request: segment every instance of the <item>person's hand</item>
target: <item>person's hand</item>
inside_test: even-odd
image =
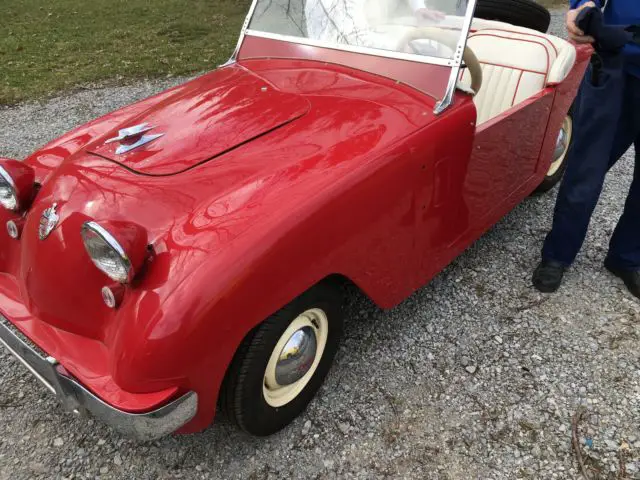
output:
[[[445,17],[444,13],[439,11],[426,8],[420,8],[415,12],[420,22],[421,21],[428,21],[435,22],[443,20]]]
[[[590,1],[585,3],[579,7],[568,12],[566,18],[566,24],[569,36],[570,39],[577,43],[581,44],[588,43],[592,43],[595,41],[593,37],[585,35],[583,31],[577,27],[576,22],[577,17],[582,9],[592,7],[596,7],[596,4],[592,1]]]

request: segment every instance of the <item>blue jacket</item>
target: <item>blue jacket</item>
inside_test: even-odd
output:
[[[640,0],[593,0],[601,9],[604,5],[604,18],[606,23],[610,25],[617,25],[626,26],[636,24],[640,24]],[[625,63],[627,71],[635,76],[640,77],[640,45],[634,44],[627,44],[624,50]],[[587,2],[589,0],[569,0],[570,8],[575,8]]]

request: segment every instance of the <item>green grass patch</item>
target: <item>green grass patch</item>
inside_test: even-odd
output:
[[[242,23],[249,6],[249,0],[195,0],[189,1],[167,0],[0,0],[0,104],[9,104],[42,97],[83,84],[114,79],[130,79],[189,74],[213,69],[228,58],[236,44]]]

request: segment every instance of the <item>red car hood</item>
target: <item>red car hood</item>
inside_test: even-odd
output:
[[[280,91],[250,72],[242,68],[224,68],[200,81],[190,82],[189,86],[162,100],[117,127],[87,146],[88,152],[118,163],[136,172],[151,175],[166,175],[178,173],[217,156],[303,116],[309,110],[309,103],[300,95]],[[118,136],[119,130],[147,123],[152,128],[146,135],[162,134],[162,136],[126,153],[118,154],[117,150],[123,143],[119,141],[106,142]]]

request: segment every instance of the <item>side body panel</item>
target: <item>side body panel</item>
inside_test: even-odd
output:
[[[501,116],[475,130],[475,108],[467,123],[457,125],[457,131],[441,138],[441,152],[436,158],[434,168],[433,195],[424,198],[424,206],[419,224],[420,242],[424,252],[422,259],[423,283],[427,282],[453,260],[505,213],[505,206],[509,205],[507,211],[522,200],[529,185],[538,180],[535,171],[548,122],[554,91],[550,89],[515,107]],[[472,145],[467,156],[450,155],[452,145],[462,138],[472,138]],[[527,135],[519,135],[519,131],[526,131]]]
[[[501,115],[478,127],[468,172],[464,181],[464,196],[473,214],[476,224],[481,224],[491,217],[494,210],[499,209],[504,201],[521,186],[536,176],[536,170],[550,115],[554,98],[554,89],[547,89],[508,110]]]
[[[479,128],[475,135],[472,153],[466,164],[447,166],[448,162],[440,161],[442,174],[435,176],[449,178],[451,195],[443,202],[436,202],[425,213],[421,225],[424,230],[423,243],[427,251],[423,259],[425,263],[423,280],[427,282],[438,273],[538,187],[544,178],[552,162],[552,157],[561,125],[572,103],[592,52],[590,46],[577,47],[576,64],[565,80],[559,84],[550,86],[535,96],[507,111]],[[445,202],[448,208],[443,209],[437,207]]]

